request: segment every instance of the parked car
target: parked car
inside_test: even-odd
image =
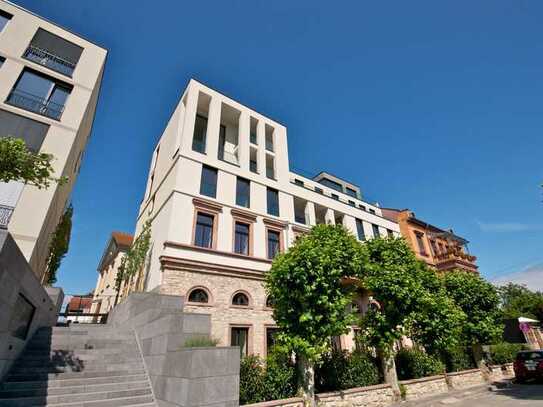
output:
[[[521,383],[531,379],[536,379],[543,380],[543,350],[531,350],[527,351],[522,351],[518,352],[513,366],[514,367],[515,377],[516,381]]]

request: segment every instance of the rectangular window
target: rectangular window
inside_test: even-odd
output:
[[[217,179],[217,169],[204,165],[202,167],[201,181],[200,190],[200,194],[210,197],[214,198],[216,197]]]
[[[315,187],[315,192],[320,193],[318,194],[323,194],[323,189],[319,188],[320,187]]]
[[[197,212],[197,218],[195,232],[195,239],[194,244],[197,246],[207,248],[212,248],[213,244],[213,236],[214,216],[204,213]]]
[[[257,162],[255,157],[254,161],[252,158],[250,161],[250,171],[254,173],[258,173],[258,167]]]
[[[302,187],[304,186],[304,182],[302,180],[296,179],[294,181],[295,185],[302,186]]]
[[[9,112],[0,109],[0,137],[10,137],[23,139],[28,149],[34,152],[38,152],[48,131],[49,126],[34,120]]]
[[[363,205],[359,205],[359,208],[364,211],[366,211],[366,207]]]
[[[348,203],[349,205],[355,207],[356,205],[357,204],[353,201],[349,200]]]
[[[235,222],[235,236],[234,249],[235,253],[246,255],[249,255],[250,226],[247,224],[239,222]]]
[[[370,208],[369,211],[371,214],[376,214],[376,211],[375,210]]]
[[[2,31],[12,17],[12,15],[8,13],[1,10],[0,11],[0,32]]]
[[[266,353],[269,355],[276,343],[276,336],[279,331],[279,328],[275,328],[270,327],[266,328]]]
[[[267,233],[267,238],[268,250],[267,255],[268,259],[272,259],[279,253],[280,249],[280,232],[273,230],[268,230]]]
[[[389,238],[393,238],[394,237],[393,232],[389,229],[387,229],[387,235]]]
[[[346,194],[352,197],[357,198],[357,194],[356,190],[355,190],[351,188],[347,187],[346,190]]]
[[[253,144],[257,145],[257,136],[255,132],[251,132],[250,135],[250,142]]]
[[[245,327],[231,327],[231,346],[240,346],[240,354],[242,357],[247,356],[249,351],[248,346],[249,328]]]
[[[39,28],[30,43],[23,56],[25,58],[67,76],[71,77],[83,51],[83,48],[64,39],[56,35]]]
[[[415,232],[415,235],[419,251],[421,255],[425,256],[427,255],[423,239],[424,234],[420,232]]]
[[[365,239],[365,234],[362,220],[358,219],[356,219],[356,225],[358,237],[359,240],[364,241]]]
[[[208,119],[205,117],[200,115],[196,115],[193,138],[192,150],[201,153],[205,154],[206,146],[206,139],[207,125]]]
[[[339,196],[335,194],[332,193],[331,195],[332,199],[337,200],[339,200]]]
[[[236,185],[236,205],[246,207],[250,207],[250,181],[246,179],[238,177]]]
[[[19,78],[15,86],[10,93],[6,102],[14,106],[57,120],[61,118],[68,96],[71,92],[71,86],[33,71],[25,69]]]
[[[377,225],[373,224],[372,225],[373,236],[376,238],[380,237],[380,233],[379,228]]]
[[[334,181],[324,178],[318,182],[326,186],[339,192],[343,192],[343,190],[342,185]]]
[[[279,216],[280,210],[279,212],[279,208],[278,191],[276,190],[271,188],[267,188],[267,213],[274,216]]]

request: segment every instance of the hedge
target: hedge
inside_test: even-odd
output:
[[[445,366],[439,358],[428,354],[422,350],[417,348],[413,348],[411,349],[403,349],[399,350],[396,356],[396,368],[399,380],[404,380],[415,379],[440,374],[445,371]]]
[[[493,364],[504,364],[513,362],[515,360],[517,352],[524,349],[524,346],[521,344],[517,344],[502,342],[490,346],[490,358]]]

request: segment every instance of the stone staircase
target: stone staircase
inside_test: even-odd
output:
[[[152,389],[135,336],[134,331],[124,331],[105,325],[72,324],[71,327],[42,328],[36,332],[0,387],[0,407],[54,406],[61,407],[111,407],[124,406],[155,407]]]

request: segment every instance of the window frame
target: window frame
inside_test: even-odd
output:
[[[186,300],[186,304],[189,305],[195,306],[208,307],[213,305],[213,301],[212,296],[210,292],[206,287],[202,286],[195,286],[187,290]],[[205,292],[207,296],[208,300],[207,302],[201,302],[191,301],[190,299],[190,295],[197,290],[201,290]]]
[[[13,15],[1,9],[0,10],[0,17],[2,17],[7,20],[6,21],[5,24],[1,27],[0,28],[0,33],[2,33],[6,27],[10,22],[13,18]]]
[[[222,211],[222,206],[215,203],[211,202],[198,198],[193,198],[194,213],[191,243],[191,246],[206,250],[217,250],[217,239],[219,223],[219,215]],[[196,229],[198,213],[206,214],[213,217],[212,242],[212,247],[202,247],[195,244],[196,233]]]
[[[229,305],[231,308],[248,309],[252,309],[253,307],[253,300],[251,296],[247,291],[243,290],[237,290],[231,295]],[[244,295],[247,299],[247,305],[234,304],[233,302],[235,297],[239,295]]]
[[[252,324],[230,324],[228,332],[228,343],[232,346],[239,346],[232,343],[233,337],[233,329],[242,329],[247,331],[247,338],[245,348],[245,353],[243,353],[240,346],[240,355],[241,357],[251,355],[253,351],[252,336],[253,327]]]
[[[196,221],[194,233],[194,240],[193,242],[194,246],[207,249],[211,249],[214,248],[214,241],[216,240],[215,221],[215,215],[199,210],[196,213]],[[210,246],[206,246],[197,243],[198,229],[199,225],[203,225],[207,228],[210,228],[211,237],[209,242]],[[211,218],[211,225],[204,225],[201,223],[199,223],[199,218],[202,217]]]
[[[197,113],[196,112],[195,118],[195,122],[192,137],[191,150],[198,153],[202,154],[206,154],[207,146],[207,129],[209,122],[209,118],[201,114]],[[196,120],[199,119],[205,119],[205,131],[202,144],[203,144],[203,146],[202,150],[196,149],[195,148],[195,140]]]
[[[379,238],[381,237],[381,233],[379,229],[379,225],[377,225],[372,223],[372,228],[373,238]]]
[[[249,179],[237,176],[236,179],[236,205],[242,207],[246,208],[250,208],[251,206],[251,182]],[[239,194],[239,190],[240,190],[239,186],[244,183],[245,181],[247,184],[247,205],[244,205],[240,203]]]
[[[357,237],[359,241],[366,241],[366,234],[364,228],[364,223],[362,219],[355,218],[355,223],[357,231]]]
[[[279,217],[280,215],[280,209],[279,192],[278,190],[270,187],[266,187],[266,213],[269,215]],[[272,213],[270,207],[270,192],[274,192],[276,197],[277,204],[276,205],[277,209],[277,213]]]
[[[199,191],[200,195],[216,199],[217,195],[217,192],[218,178],[219,173],[218,169],[205,164],[202,164],[201,174],[200,181],[200,189]],[[208,183],[204,183],[204,171],[211,171],[215,173],[215,178],[214,193],[213,195],[209,195],[205,193],[204,192],[204,186],[207,185],[211,185]]]
[[[233,252],[240,255],[247,256],[251,256],[252,254],[252,232],[251,234],[252,225],[249,223],[242,221],[238,220],[234,220],[234,231],[233,248]],[[247,227],[247,251],[248,252],[244,253],[237,251],[237,243],[236,245],[238,233],[237,226],[239,225],[243,225]]]
[[[233,222],[232,243],[232,252],[237,255],[247,257],[253,257],[254,253],[254,222],[256,224],[257,216],[251,213],[237,209],[231,209],[230,213],[232,217]],[[249,225],[249,254],[245,255],[246,254],[237,253],[235,250],[236,226],[237,223],[241,223]]]
[[[269,238],[270,232],[273,233],[277,233],[278,235],[278,250],[276,254],[276,255],[283,252],[283,243],[282,230],[279,229],[274,227],[266,226],[265,230],[266,236],[265,234],[266,250],[266,258],[273,261],[275,257],[270,257],[269,242]]]

